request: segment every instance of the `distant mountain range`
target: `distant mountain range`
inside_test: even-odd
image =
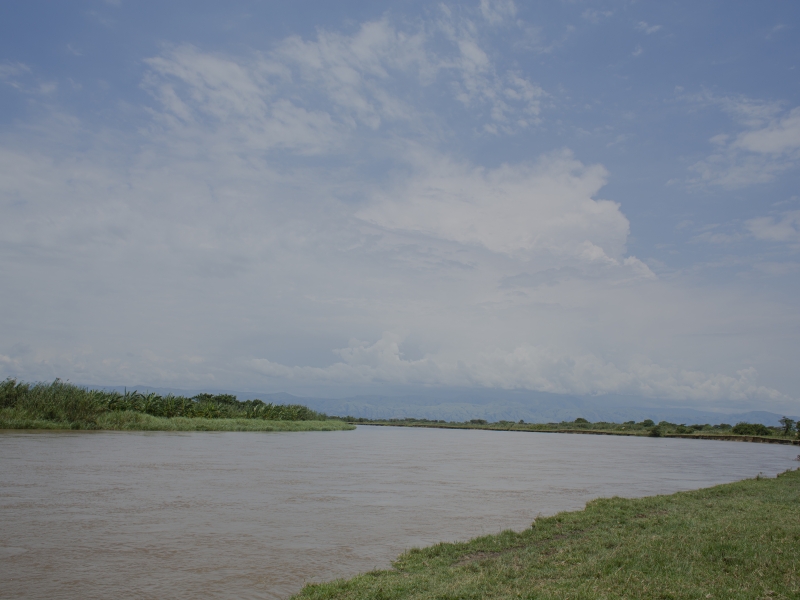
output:
[[[620,396],[581,397],[520,390],[476,390],[446,389],[442,390],[422,390],[402,395],[360,395],[342,398],[301,397],[285,393],[223,392],[236,394],[240,400],[259,398],[265,402],[303,404],[315,410],[331,415],[384,419],[412,417],[450,421],[464,421],[472,419],[484,419],[491,422],[502,420],[534,422],[550,422],[571,421],[579,417],[595,422],[602,421],[619,423],[632,420],[639,422],[645,419],[688,424],[710,424],[748,422],[776,426],[783,415],[766,411],[753,411],[738,413],[706,411],[683,407],[666,405],[650,399]],[[140,386],[126,388],[156,392],[161,394],[172,393],[192,396],[199,391]],[[102,388],[123,391],[122,386]]]

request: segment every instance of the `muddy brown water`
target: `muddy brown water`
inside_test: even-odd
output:
[[[0,598],[286,598],[308,582],[324,581],[390,565],[391,560],[406,549],[528,526],[536,516],[582,508],[589,499],[615,495],[634,497],[699,488],[763,474],[770,476],[796,466],[797,447],[696,440],[631,438],[503,432],[360,427],[349,432],[268,433],[0,432]]]

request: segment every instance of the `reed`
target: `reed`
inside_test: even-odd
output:
[[[302,405],[286,405],[267,403],[260,400],[239,401],[231,394],[200,394],[191,398],[169,394],[164,396],[153,393],[125,392],[94,390],[58,380],[51,383],[25,383],[10,378],[0,383],[0,428],[53,429],[142,429],[183,431],[198,430],[250,430],[257,431],[325,429],[352,429],[340,421],[332,421],[323,427],[320,423],[328,423],[327,416]],[[313,423],[317,425],[289,427],[275,423]]]

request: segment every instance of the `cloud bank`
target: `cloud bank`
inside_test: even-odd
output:
[[[581,149],[558,147],[511,161],[482,161],[458,150],[459,134],[482,140],[514,140],[548,124],[551,92],[496,57],[485,32],[519,27],[513,2],[482,2],[470,12],[442,9],[423,23],[398,23],[387,17],[342,30],[321,29],[311,37],[289,36],[258,52],[222,53],[187,44],[165,45],[159,54],[142,58],[140,86],[149,100],[117,109],[134,125],[127,127],[93,121],[49,100],[34,117],[0,136],[0,246],[4,282],[0,364],[6,374],[30,379],[69,378],[85,383],[205,386],[267,390],[323,390],[329,394],[396,386],[464,386],[592,395],[620,393],[691,402],[792,402],[793,396],[779,385],[761,382],[758,372],[780,332],[800,323],[786,306],[766,302],[755,290],[712,285],[663,269],[628,252],[632,227],[623,205],[602,195],[612,173],[602,164],[581,160]],[[797,161],[796,110],[751,114],[741,133],[716,141],[719,151],[696,169],[714,185],[739,185],[758,161],[772,165],[771,176]],[[797,244],[798,213],[791,211],[746,222],[753,238]],[[4,78],[32,75],[28,67],[13,64],[0,71]],[[649,35],[659,30],[643,22],[636,26]]]

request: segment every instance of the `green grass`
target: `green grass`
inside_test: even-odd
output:
[[[424,549],[414,549],[398,557],[391,570],[369,572],[348,580],[306,586],[295,599],[436,599],[440,600],[495,599],[598,599],[609,598],[650,599],[716,599],[800,598],[800,471],[789,471],[773,479],[760,478],[695,491],[637,499],[600,499],[589,502],[584,510],[537,519],[533,527],[521,532],[508,531],[462,543],[443,543]]]
[[[0,383],[0,429],[42,429],[188,431],[326,431],[355,429],[355,427],[339,420],[329,420],[327,416],[300,405],[277,405],[256,400],[238,401],[235,396],[226,394],[200,394],[192,398],[171,395],[143,394],[133,391],[124,393],[93,390],[63,382],[28,384],[9,379]]]

